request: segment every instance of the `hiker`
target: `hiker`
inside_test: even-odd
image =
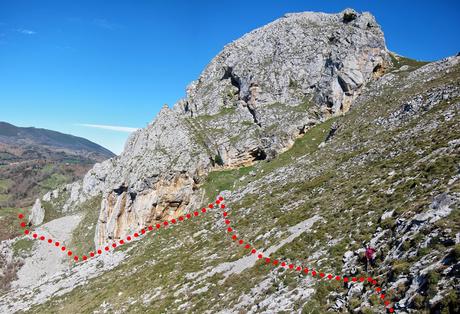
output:
[[[365,250],[366,264],[366,272],[368,272],[368,270],[369,264],[373,270],[374,266],[375,268],[375,257],[376,249],[370,246],[367,246]]]

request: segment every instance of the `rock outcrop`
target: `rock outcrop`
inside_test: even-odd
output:
[[[272,23],[251,32],[225,47],[208,65],[198,79],[188,86],[186,99],[181,100],[170,109],[166,105],[151,124],[131,136],[120,156],[98,164],[86,175],[81,184],[72,185],[70,198],[63,207],[67,209],[97,194],[104,194],[95,239],[98,246],[111,239],[117,239],[147,223],[179,214],[195,203],[193,191],[207,172],[216,167],[234,167],[272,158],[286,150],[311,126],[332,116],[346,112],[363,87],[376,76],[376,72],[386,67],[390,59],[380,27],[369,13],[359,14],[351,9],[338,14],[306,13],[288,14]]]
[[[213,193],[221,192],[231,216],[231,234],[219,208],[209,208],[206,213],[167,228],[116,249],[64,267],[55,273],[43,265],[49,246],[46,240],[30,246],[31,234],[0,243],[0,285],[8,289],[0,299],[0,312],[30,311],[35,313],[64,312],[185,312],[286,312],[413,313],[459,313],[460,228],[458,222],[460,215],[460,135],[460,57],[451,57],[432,63],[421,62],[390,54],[391,67],[386,68],[386,48],[377,57],[373,39],[380,39],[380,32],[369,15],[347,10],[337,15],[307,13],[291,15],[253,32],[225,48],[206,70],[211,87],[194,83],[188,96],[171,109],[165,107],[151,124],[131,136],[121,156],[95,165],[83,180],[50,192],[42,198],[40,207],[50,211],[45,219],[54,219],[35,230],[49,229],[44,238],[63,239],[75,255],[94,249],[80,246],[93,237],[98,247],[105,242],[112,244],[129,233],[157,220],[169,219],[211,199]],[[306,80],[316,75],[317,87],[299,88],[307,97],[300,102],[264,74],[263,67],[281,78],[293,68],[298,76],[307,68],[302,51],[314,51],[300,43],[311,40],[313,45],[336,51],[334,63],[325,65],[331,75],[312,70]],[[276,32],[280,44],[290,37],[290,31],[300,40],[290,43],[293,55],[288,54],[284,45],[269,52],[275,55],[284,53],[276,67],[260,66],[248,72],[237,63],[262,57],[265,43],[269,48]],[[350,57],[342,41],[327,40],[330,28],[347,35],[345,41],[363,47],[354,51],[355,62],[339,64]],[[364,255],[366,245],[376,248],[376,264],[368,266]],[[243,242],[269,258],[258,262],[258,256],[243,248]],[[366,50],[381,63],[368,60],[359,53]],[[313,271],[341,277],[328,279],[313,275]],[[219,83],[228,86],[228,94],[218,94]],[[27,258],[21,271],[15,271],[21,257]],[[309,273],[294,271],[296,265],[309,269]],[[370,47],[351,38],[367,38]],[[216,85],[210,74],[224,78]],[[301,33],[312,32],[319,43]],[[334,99],[342,104],[334,107],[326,99]],[[236,169],[229,168],[252,163],[252,167]],[[348,100],[353,109],[343,115]],[[265,81],[251,81],[255,73]],[[380,290],[370,283],[369,277],[375,279]],[[222,65],[231,65],[233,69],[220,70]],[[70,226],[66,219],[78,217]],[[57,256],[72,258],[57,250]],[[19,280],[8,287],[16,274]],[[244,44],[250,46],[252,53],[245,51]],[[295,147],[287,150],[297,136]],[[248,38],[253,40],[234,48]],[[67,232],[63,235],[54,232],[62,229]],[[204,96],[209,102],[199,103]],[[296,87],[295,81],[286,84]]]
[[[43,222],[45,215],[45,210],[42,206],[40,199],[37,199],[33,206],[31,210],[31,214],[29,218],[29,222],[33,225],[35,226],[39,225]]]

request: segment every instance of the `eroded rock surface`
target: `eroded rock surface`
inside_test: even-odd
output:
[[[197,81],[192,82],[187,89],[187,96],[169,109],[166,105],[151,124],[131,136],[120,156],[96,165],[85,177],[81,184],[77,183],[67,189],[71,195],[64,205],[65,210],[97,194],[103,194],[95,241],[98,246],[110,240],[119,238],[153,221],[179,215],[198,201],[193,193],[206,173],[216,167],[234,167],[251,164],[255,161],[273,158],[293,145],[294,140],[314,125],[332,116],[348,111],[354,99],[368,82],[374,80],[390,61],[382,31],[371,14],[347,10],[337,14],[314,13],[310,12],[291,14],[253,31],[225,47],[204,70]]]

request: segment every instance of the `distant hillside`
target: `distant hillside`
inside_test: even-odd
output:
[[[29,206],[42,193],[55,188],[61,184],[71,182],[80,178],[97,162],[105,160],[114,156],[112,152],[86,139],[50,130],[30,127],[23,128],[4,122],[0,122],[0,207],[12,207]]]

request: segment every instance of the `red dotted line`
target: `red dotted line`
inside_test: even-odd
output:
[[[120,246],[124,245],[155,230],[168,227],[191,219],[192,217],[196,217],[207,212],[207,209],[203,207],[200,211],[195,211],[182,216],[158,223],[154,226],[150,225],[139,230],[139,231],[125,237],[125,239],[121,239],[98,249],[80,257],[74,254],[74,252],[59,242],[50,238],[46,238],[44,235],[40,235],[26,228],[28,225],[24,219],[25,217],[23,213],[18,213],[18,218],[21,220],[20,223],[21,228],[25,229],[23,234],[27,235],[31,234],[34,239],[45,241],[49,244],[64,252],[76,262],[82,261],[86,261],[96,256],[115,249]],[[209,210],[217,206],[223,201],[223,198],[218,198],[215,202],[208,205]]]
[[[342,277],[337,275],[327,274],[323,272],[298,265],[296,265],[278,259],[274,259],[264,255],[263,252],[259,252],[249,243],[240,238],[235,230],[231,227],[231,223],[228,212],[224,210],[222,214],[225,223],[227,227],[226,231],[233,241],[250,251],[251,254],[256,255],[260,260],[264,259],[266,264],[275,267],[280,267],[308,275],[309,274],[313,277],[317,278],[320,277],[321,279],[326,278],[330,280],[334,280],[339,282],[343,281],[345,283],[365,282],[366,281],[372,284],[375,292],[383,302],[389,313],[394,313],[394,308],[390,306],[390,301],[385,297],[387,297],[383,292],[376,279],[369,277]],[[226,205],[222,204],[220,208],[224,209]]]
[[[374,291],[379,295],[379,299],[382,300],[385,306],[390,313],[394,313],[394,308],[390,306],[390,302],[382,291],[382,288],[378,286],[377,280],[370,277],[343,277],[336,275],[326,274],[317,270],[311,269],[290,263],[277,259],[273,259],[268,256],[264,256],[263,252],[258,252],[251,244],[246,242],[238,236],[236,232],[230,225],[229,214],[225,209],[224,199],[220,196],[215,202],[208,205],[209,208],[219,207],[224,210],[222,214],[226,226],[228,226],[226,230],[233,240],[246,249],[252,254],[257,255],[258,259],[265,259],[265,264],[277,267],[281,267],[318,278],[326,278],[330,280],[343,281],[344,283],[353,282],[368,282],[375,286]],[[129,243],[131,241],[152,231],[156,228],[158,230],[162,227],[164,228],[190,219],[200,215],[199,210],[184,216],[180,216],[176,219],[173,219],[156,224],[155,227],[151,225],[141,229],[140,231],[126,237],[126,240],[122,239],[118,241],[104,247],[104,252],[101,248],[94,252],[90,252],[89,257],[84,254],[81,258],[83,261],[114,249],[119,246]],[[70,257],[74,255],[72,251],[63,246],[57,241],[50,239],[46,239],[45,236],[32,233],[33,238],[43,241],[47,240],[47,242],[64,252]],[[21,221],[20,226],[25,229],[24,234],[28,235],[32,232],[26,228],[27,224],[24,220],[24,214],[19,213],[18,217]],[[76,263],[80,260],[79,256],[74,256],[73,259]],[[207,212],[207,208],[201,208],[202,215]]]

